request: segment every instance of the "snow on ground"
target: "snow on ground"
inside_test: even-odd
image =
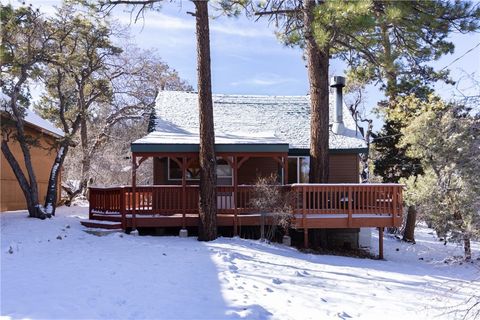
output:
[[[291,248],[235,238],[222,238],[210,243],[202,243],[193,238],[139,236],[114,232],[101,236],[86,233],[79,220],[87,217],[87,207],[61,207],[54,219],[44,221],[26,218],[26,212],[1,213],[1,295],[0,314],[2,319],[233,319],[409,319],[449,319],[462,318],[463,314],[453,311],[470,306],[469,298],[479,294],[480,260],[473,263],[445,263],[445,259],[462,253],[461,248],[452,244],[445,246],[434,238],[431,230],[423,228],[418,231],[416,245],[405,244],[393,239],[385,239],[386,261],[306,254]],[[479,256],[480,245],[474,244],[474,260]]]

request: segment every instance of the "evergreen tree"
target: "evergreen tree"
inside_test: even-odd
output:
[[[378,157],[375,161],[375,173],[388,182],[398,182],[399,178],[422,173],[419,160],[406,155],[404,148],[397,147],[401,135],[401,131],[405,124],[398,120],[390,119],[385,109],[394,108],[395,97],[413,94],[424,101],[432,91],[431,84],[441,80],[452,84],[448,76],[448,70],[435,70],[429,63],[444,55],[453,53],[455,47],[448,37],[454,32],[465,33],[478,31],[480,24],[480,5],[467,1],[453,1],[436,0],[432,1],[371,1],[369,8],[369,22],[361,32],[350,34],[339,42],[340,46],[336,56],[346,61],[349,66],[349,77],[354,78],[363,83],[381,83],[380,87],[385,93],[387,100],[380,103],[378,107],[380,113],[384,116],[385,124],[380,132],[373,136]]]
[[[26,201],[29,216],[44,219],[51,216],[42,206],[39,201],[39,194],[36,175],[32,165],[31,148],[39,147],[37,139],[26,132],[24,119],[26,110],[30,102],[30,95],[28,82],[39,78],[42,73],[42,68],[52,52],[51,49],[53,32],[48,22],[43,18],[39,12],[29,7],[24,6],[16,9],[9,5],[5,6],[0,4],[1,41],[0,46],[0,82],[2,99],[0,99],[2,113],[6,115],[5,121],[2,114],[1,132],[2,136],[1,147],[2,152],[15,175]],[[9,145],[10,140],[18,143],[21,149],[21,159],[17,159],[15,154],[13,154]]]
[[[208,241],[216,239],[217,235],[216,215],[217,211],[216,180],[216,158],[214,148],[215,142],[213,112],[213,102],[211,86],[210,34],[209,27],[208,6],[209,0],[192,0],[195,7],[195,12],[191,13],[195,18],[196,22],[197,54],[197,76],[199,116],[200,135],[199,148],[200,179],[199,220],[199,233],[198,240],[203,241]],[[161,0],[103,0],[99,1],[89,0],[76,0],[91,7],[96,7],[109,12],[114,7],[118,5],[123,5],[130,6],[133,12],[137,12],[136,18],[146,10],[160,10],[161,6],[165,1]]]
[[[304,56],[307,62],[311,111],[310,136],[310,182],[328,182],[329,166],[328,162],[329,140],[329,61],[331,55],[336,54],[345,49],[340,44],[346,40],[345,35],[357,33],[371,25],[369,14],[370,2],[364,1],[340,1],[330,0],[319,2],[312,0],[301,1],[297,0],[286,1],[280,0],[265,1],[257,0],[244,1],[232,0],[224,0],[220,2],[223,10],[230,15],[235,15],[244,10],[250,15],[265,16],[278,27],[277,35],[282,42],[289,46],[300,46],[304,51]]]
[[[410,118],[409,124],[402,129],[403,136],[399,146],[405,148],[407,155],[420,159],[425,172],[417,177],[403,180],[408,185],[407,201],[417,206],[424,219],[430,223],[440,237],[453,241],[462,242],[464,246],[465,258],[470,260],[471,254],[470,240],[480,236],[480,187],[478,183],[480,176],[480,115],[472,116],[469,110],[460,105],[447,104],[437,97],[431,96],[424,101],[412,96],[398,99],[397,113],[390,115],[394,118],[401,115],[407,110],[416,115]]]

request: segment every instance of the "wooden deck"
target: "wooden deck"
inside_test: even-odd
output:
[[[300,229],[328,228],[399,227],[402,221],[402,186],[397,184],[294,184],[280,187],[285,193],[290,192],[291,204],[293,215],[293,227]],[[123,229],[142,227],[194,227],[198,225],[198,186],[157,185],[155,186],[136,186],[134,198],[131,186],[104,188],[90,188],[90,220],[119,221]],[[261,224],[261,216],[252,205],[254,186],[241,185],[236,187],[230,186],[219,186],[217,190],[217,226],[232,226],[235,230],[241,226],[257,226]]]

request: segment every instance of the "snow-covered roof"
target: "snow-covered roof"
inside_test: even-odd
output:
[[[26,112],[25,116],[24,121],[45,131],[48,133],[58,137],[64,137],[64,132],[58,128],[52,123],[48,120],[44,119],[34,112],[34,111],[27,109]]]
[[[64,137],[64,132],[58,128],[51,122],[41,117],[32,110],[26,108],[24,120],[26,123],[36,127],[40,129],[46,133],[58,137]],[[0,105],[6,105],[10,98],[0,90]]]
[[[249,95],[229,95],[213,94],[215,133],[216,144],[223,143],[278,143],[288,144],[290,149],[309,149],[310,143],[310,115],[309,96],[271,96]],[[198,144],[199,121],[198,102],[197,94],[189,92],[163,91],[158,96],[156,102],[156,130],[143,138],[136,141],[131,145],[148,144]],[[340,134],[330,133],[329,143],[330,149],[346,150],[351,149],[365,149],[366,145],[347,107],[343,105],[344,129]],[[333,123],[335,115],[335,106],[333,95],[330,100],[330,123]]]

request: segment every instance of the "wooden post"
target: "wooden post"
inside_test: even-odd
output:
[[[126,217],[125,194],[125,187],[121,186],[123,187],[120,187],[120,203],[119,201],[120,208],[120,212],[122,220],[122,228],[125,232],[126,228]]]
[[[97,199],[95,199],[96,197],[92,195],[91,188],[88,189],[90,189],[89,196],[89,219],[91,220],[93,218],[92,207],[96,205],[95,200]]]
[[[348,197],[347,195],[348,203],[348,227],[351,228],[352,224],[352,220],[353,202],[353,193],[352,186],[349,186],[348,189]]]
[[[186,181],[187,159],[184,155],[184,157],[182,157],[182,229],[186,229]]]
[[[383,245],[384,227],[379,227],[379,259],[382,260],[384,259]]]
[[[234,221],[233,232],[234,236],[238,236],[238,215],[237,217],[238,211],[237,207],[238,187],[238,167],[237,169],[238,164],[238,160],[236,155],[235,154],[233,161],[233,169],[232,167],[233,173],[234,193],[233,199],[234,205]]]
[[[132,230],[136,230],[136,171],[137,167],[136,156],[133,152],[132,155]]]
[[[304,248],[307,249],[309,248],[308,234],[308,230],[305,226],[304,229]]]
[[[398,191],[398,187],[396,186],[392,187],[391,186],[392,192],[392,204],[393,208],[392,209],[392,217],[393,226],[396,226],[397,214],[398,213],[397,208]]]
[[[306,206],[307,202],[306,195],[307,194],[305,185],[302,185],[302,198],[303,196],[302,203],[302,222],[304,229],[304,247],[307,248],[309,247],[308,240],[308,229],[306,223]]]

